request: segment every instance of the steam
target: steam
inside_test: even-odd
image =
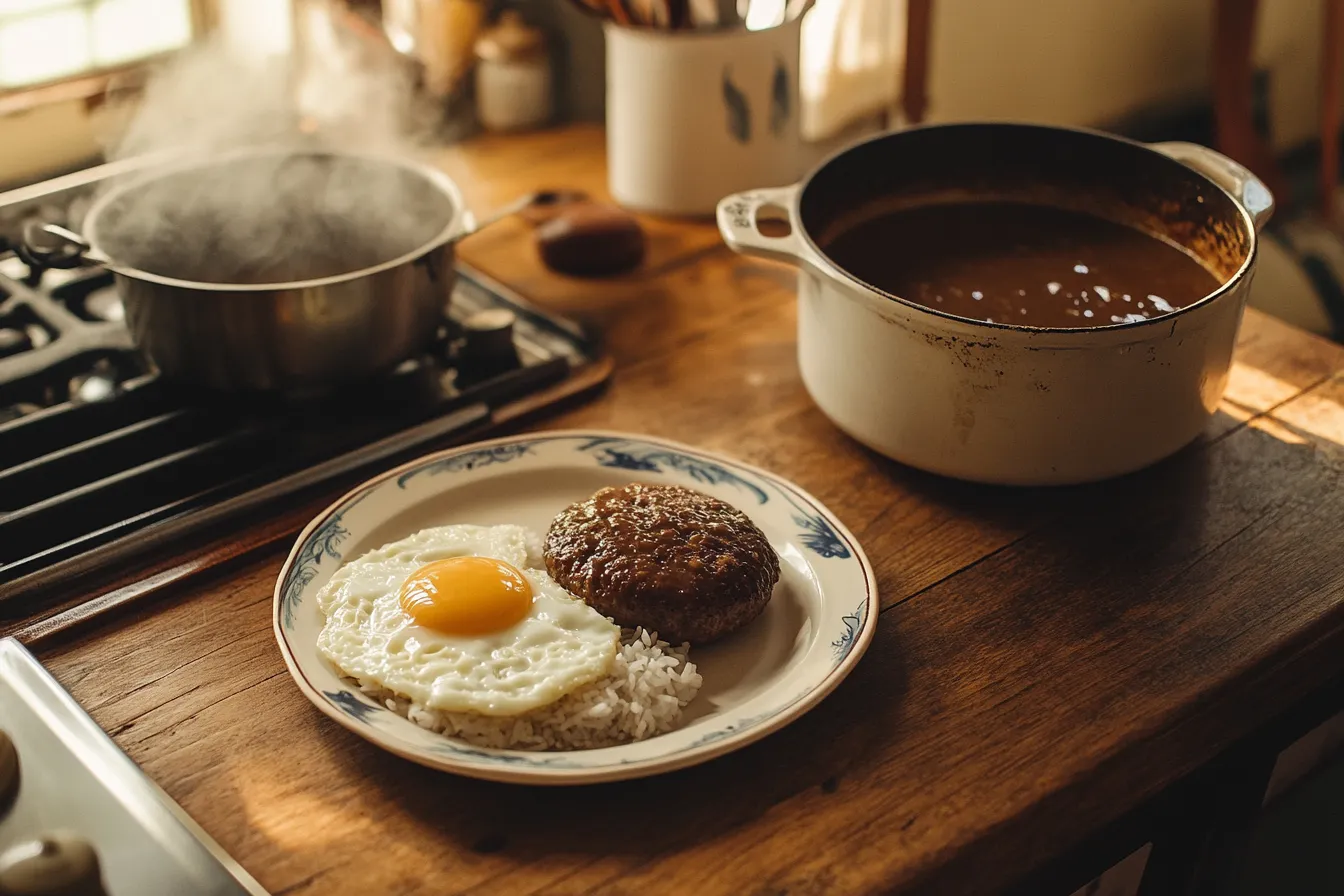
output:
[[[105,187],[116,193],[92,225],[97,243],[116,262],[169,277],[206,282],[281,283],[347,273],[404,255],[434,238],[450,222],[453,210],[446,196],[415,171],[389,161],[416,159],[430,134],[435,117],[418,106],[410,71],[385,43],[344,26],[331,16],[310,16],[298,54],[261,60],[245,58],[216,39],[184,51],[153,76],[122,133],[106,153],[111,159],[152,158],[147,173]]]

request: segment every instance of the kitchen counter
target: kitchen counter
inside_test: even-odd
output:
[[[558,278],[540,266],[523,223],[511,220],[471,238],[461,248],[464,258],[541,304],[605,326],[618,371],[604,395],[537,424],[543,428],[598,427],[660,435],[730,453],[792,479],[830,507],[861,540],[877,571],[883,609],[873,644],[851,677],[811,713],[764,741],[703,766],[643,781],[580,788],[534,789],[454,778],[387,755],[326,719],[292,685],[272,637],[270,601],[284,551],[272,549],[38,650],[38,657],[116,741],[269,890],[277,894],[835,893],[925,889],[965,894],[1017,883],[1029,892],[1064,891],[1153,838],[1153,873],[1187,881],[1254,810],[1276,751],[1338,705],[1344,661],[1344,487],[1344,349],[1248,310],[1224,408],[1196,445],[1152,469],[1106,484],[1057,490],[998,490],[939,480],[887,461],[841,435],[809,401],[796,368],[791,270],[728,253],[710,222],[649,221],[650,260],[638,276],[598,283]],[[603,194],[602,132],[592,128],[513,138],[487,138],[443,153],[442,162],[481,213],[530,188],[565,185]]]

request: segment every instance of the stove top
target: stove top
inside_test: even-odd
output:
[[[104,893],[110,896],[200,894],[204,896],[264,896],[266,891],[134,764],[17,641],[3,638],[0,642],[0,891],[31,893]]]
[[[601,383],[606,374],[594,346],[580,327],[537,308],[470,268],[462,265],[435,343],[425,356],[409,359],[394,372],[324,398],[301,400],[267,396],[227,397],[181,389],[162,379],[132,345],[112,276],[98,267],[34,272],[10,249],[25,216],[77,226],[80,210],[100,175],[92,171],[0,196],[0,620],[8,603],[22,597],[26,614],[34,596],[59,590],[78,575],[102,571],[206,529],[212,532],[272,506],[328,492],[344,477],[490,431],[506,416],[500,410],[521,403],[540,408]]]

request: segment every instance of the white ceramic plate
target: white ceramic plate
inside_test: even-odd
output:
[[[828,510],[790,482],[728,458],[672,442],[617,433],[572,431],[532,434],[484,442],[433,454],[372,479],[340,499],[307,526],[279,574],[274,599],[274,630],[288,668],[303,694],[335,721],[382,748],[427,766],[479,778],[534,784],[571,784],[638,777],[688,766],[734,750],[777,730],[818,703],[856,664],[872,637],[879,605],[872,568],[854,538]],[[730,503],[748,514],[767,536],[781,558],[781,579],[765,612],[748,626],[720,642],[692,649],[690,657],[705,679],[677,730],[630,745],[568,752],[533,752],[479,748],[423,729],[373,701],[343,681],[315,647],[323,621],[314,596],[342,562],[425,527],[458,523],[526,525],[543,535],[556,513],[600,488],[634,481],[685,484]]]

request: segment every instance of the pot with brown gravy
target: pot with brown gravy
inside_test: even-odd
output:
[[[802,382],[822,412],[848,435],[892,459],[934,473],[985,483],[1029,485],[1083,483],[1135,471],[1168,456],[1196,438],[1219,407],[1255,266],[1259,229],[1271,215],[1273,199],[1251,172],[1208,148],[1180,143],[1145,145],[1102,133],[1037,125],[967,123],[906,128],[858,143],[830,157],[796,186],[755,190],[725,198],[718,207],[719,231],[733,250],[798,265],[798,357]],[[757,226],[763,220],[786,221],[787,235]]]
[[[1078,328],[1137,322],[1163,315],[1195,303],[1217,289],[1221,282],[1186,250],[1137,229],[1082,212],[1023,202],[994,201],[926,204],[878,216],[845,230],[822,248],[843,269],[874,288],[940,312],[973,320],[1047,328]]]

